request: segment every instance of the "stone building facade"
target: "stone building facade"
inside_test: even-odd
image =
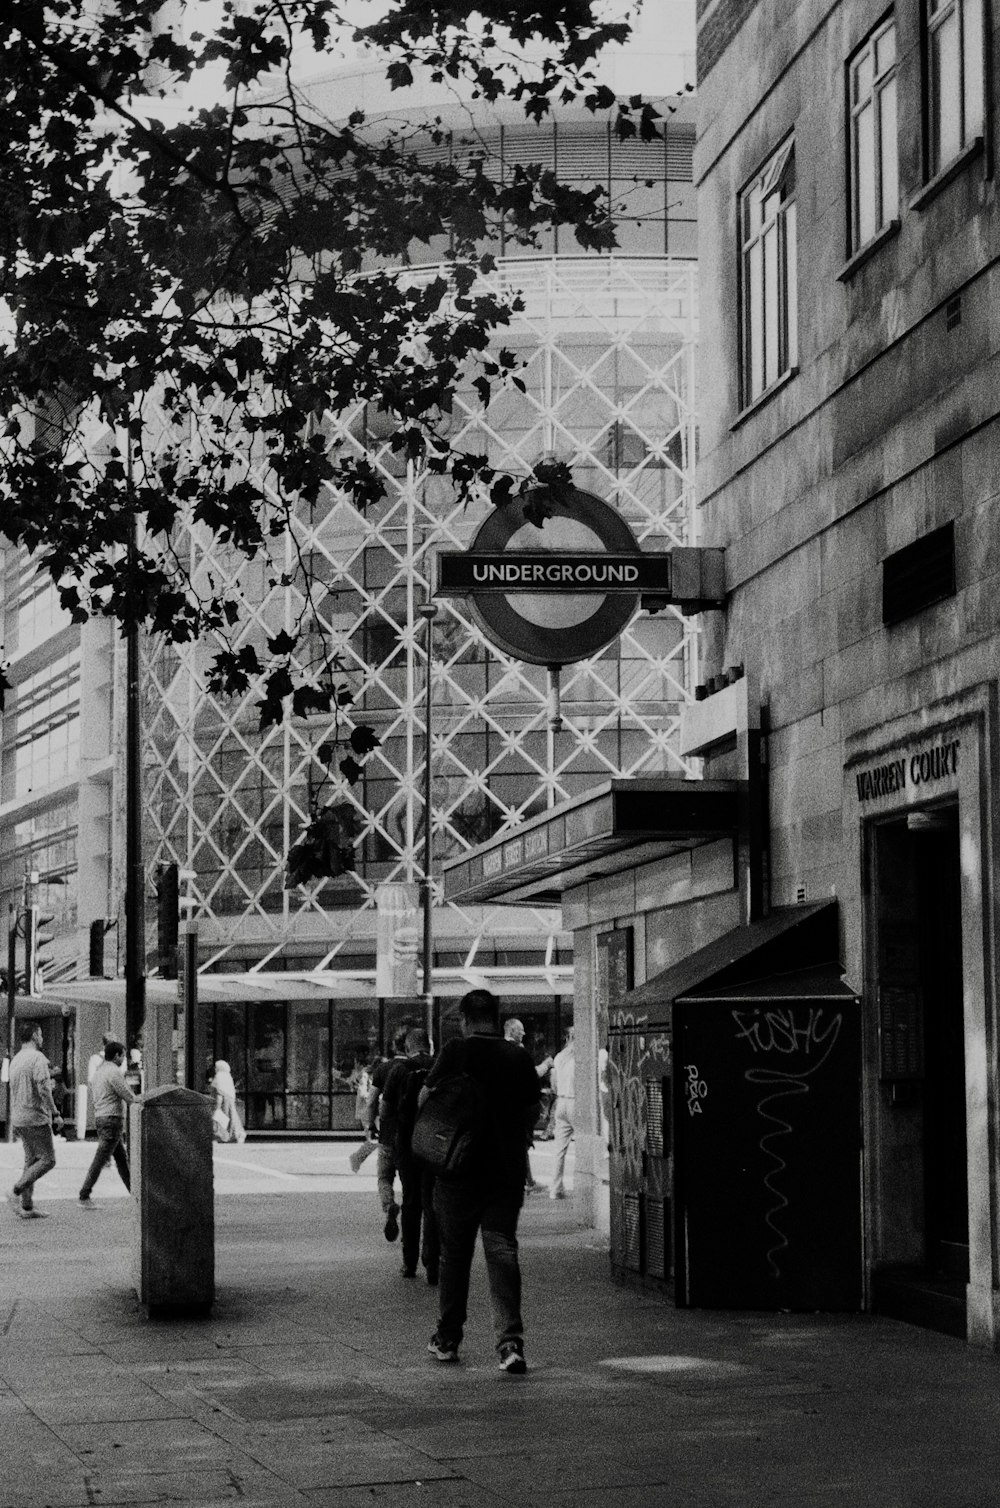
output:
[[[1000,1326],[997,1033],[997,703],[1000,638],[998,226],[995,179],[997,36],[979,0],[902,0],[898,3],[714,0],[699,19],[699,124],[695,163],[703,298],[699,499],[706,541],[726,547],[727,610],[711,618],[703,679],[741,664],[754,688],[766,765],[765,907],[837,898],[845,978],[861,997],[865,1293],[870,1306],[994,1343]],[[724,772],[725,716],[705,749],[708,772]]]

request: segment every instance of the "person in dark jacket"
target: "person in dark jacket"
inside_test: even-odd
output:
[[[401,1275],[409,1280],[416,1276],[418,1259],[423,1262],[428,1284],[436,1287],[439,1275],[439,1253],[436,1223],[433,1211],[433,1172],[413,1156],[411,1141],[419,1093],[433,1063],[429,1035],[421,1028],[413,1028],[407,1033],[405,1041],[406,1057],[391,1062],[381,1097],[382,1112],[395,1129],[395,1154],[402,1192],[400,1221],[402,1254]]]
[[[471,1268],[477,1236],[481,1232],[501,1369],[514,1375],[525,1371],[517,1227],[524,1196],[526,1138],[539,1113],[539,1081],[529,1054],[500,1034],[498,999],[488,990],[478,989],[466,994],[460,1003],[463,1037],[447,1042],[427,1076],[426,1090],[455,1074],[466,1073],[480,1085],[490,1132],[476,1166],[462,1177],[449,1178],[439,1174],[435,1181],[434,1206],[441,1249],[438,1326],[427,1348],[440,1362],[456,1362],[464,1333]]]

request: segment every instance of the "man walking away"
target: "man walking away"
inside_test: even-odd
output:
[[[574,1136],[575,1108],[575,1065],[574,1028],[569,1026],[566,1033],[566,1045],[556,1056],[553,1062],[551,1077],[556,1096],[555,1107],[554,1136],[555,1164],[549,1195],[552,1200],[566,1198],[564,1183],[564,1168],[569,1145]]]
[[[429,1035],[421,1028],[413,1028],[405,1037],[406,1058],[391,1063],[382,1095],[382,1111],[396,1127],[395,1154],[402,1189],[401,1212],[402,1277],[415,1278],[419,1258],[424,1264],[428,1285],[437,1286],[439,1274],[439,1250],[436,1223],[433,1211],[434,1172],[413,1155],[411,1141],[419,1094],[433,1062]]]
[[[524,1194],[526,1135],[537,1119],[540,1095],[538,1078],[528,1052],[500,1036],[498,999],[486,989],[468,992],[460,1003],[463,1037],[447,1042],[427,1077],[426,1089],[457,1075],[466,1074],[478,1083],[490,1132],[474,1167],[460,1177],[437,1176],[433,1198],[441,1249],[438,1327],[427,1348],[441,1362],[456,1362],[466,1320],[470,1275],[477,1234],[481,1231],[501,1370],[519,1375],[526,1370],[521,1309],[521,1275],[518,1256],[517,1225]]]
[[[24,1153],[24,1167],[8,1198],[23,1219],[46,1218],[48,1213],[34,1208],[33,1193],[35,1183],[56,1166],[53,1132],[61,1130],[63,1122],[56,1109],[52,1095],[48,1060],[41,1050],[43,1039],[42,1029],[36,1022],[24,1022],[19,1029],[20,1049],[10,1064],[9,1087],[13,1135],[21,1140]]]
[[[95,1073],[90,1086],[93,1099],[98,1145],[79,1194],[79,1204],[89,1208],[91,1192],[101,1172],[113,1158],[126,1189],[130,1189],[130,1168],[123,1140],[125,1106],[137,1098],[126,1083],[123,1071],[125,1045],[112,1039],[105,1045],[105,1060]]]
[[[405,1047],[407,1028],[402,1026],[395,1034],[392,1040],[393,1057],[379,1060],[372,1074],[372,1086],[369,1102],[369,1135],[377,1138],[379,1144],[377,1158],[377,1189],[380,1206],[385,1217],[384,1235],[389,1242],[395,1241],[398,1236],[400,1207],[395,1200],[396,1160],[396,1141],[395,1126],[391,1112],[383,1106],[382,1097],[390,1069],[397,1062],[405,1062],[406,1056]]]

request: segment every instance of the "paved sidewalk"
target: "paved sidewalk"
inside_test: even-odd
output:
[[[132,1206],[109,1171],[97,1187],[98,1209],[82,1211],[72,1199],[92,1147],[59,1146],[60,1166],[38,1190],[51,1219],[26,1223],[0,1205],[0,1508],[161,1503],[417,1508],[765,1508],[989,1508],[1000,1503],[1000,1358],[889,1320],[678,1311],[663,1300],[612,1285],[603,1243],[574,1224],[571,1203],[531,1197],[521,1224],[529,1375],[509,1378],[496,1370],[481,1259],[474,1270],[470,1319],[461,1367],[440,1367],[424,1350],[435,1318],[435,1291],[399,1277],[399,1248],[384,1241],[370,1177],[345,1177],[347,1147],[244,1144],[217,1156],[217,1299],[211,1320],[151,1323],[142,1315],[130,1279]],[[0,1178],[9,1190],[18,1150],[0,1146]]]

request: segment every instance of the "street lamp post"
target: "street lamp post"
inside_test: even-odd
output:
[[[426,676],[425,701],[424,778],[423,796],[424,818],[423,874],[421,883],[423,916],[422,979],[425,1002],[426,1027],[429,1036],[433,1039],[433,919],[432,915],[433,897],[432,878],[433,848],[431,803],[432,795],[432,777],[431,754],[433,698],[432,693],[433,626],[438,613],[436,604],[430,600],[419,606],[418,611],[426,625]]]

